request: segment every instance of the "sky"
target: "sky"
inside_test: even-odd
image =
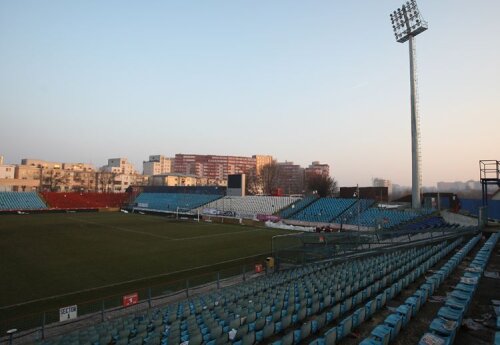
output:
[[[340,185],[369,185],[374,177],[387,178],[400,185],[411,185],[411,155],[408,45],[395,42],[388,14],[403,4],[400,0],[315,1],[244,1],[238,0],[184,1],[50,1],[0,0],[0,153],[8,163],[19,163],[22,158],[36,158],[54,161],[91,163],[98,167],[106,164],[107,158],[126,157],[142,172],[142,161],[154,154],[172,156],[178,153],[236,155],[271,154],[280,161],[292,161],[305,166],[315,159],[330,164],[332,174]],[[421,126],[423,185],[432,186],[435,182],[479,179],[479,159],[500,159],[500,29],[497,18],[500,8],[499,0],[419,0],[419,7],[430,28],[417,37],[417,49]]]

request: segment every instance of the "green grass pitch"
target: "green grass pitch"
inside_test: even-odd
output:
[[[62,214],[0,215],[0,275],[2,279],[0,286],[0,313],[3,318],[15,316],[27,312],[34,312],[92,298],[98,298],[156,284],[166,280],[186,278],[194,272],[203,273],[250,263],[245,257],[269,253],[271,249],[271,237],[287,232],[247,226],[171,220],[157,216],[117,213],[66,213]],[[33,303],[6,311],[6,306],[70,293],[70,296]],[[195,271],[182,272],[166,277],[153,277],[158,275],[191,269]],[[87,289],[93,289],[87,293],[76,293]],[[134,280],[126,285],[120,283]]]

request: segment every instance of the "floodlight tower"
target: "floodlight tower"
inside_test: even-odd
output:
[[[403,6],[390,14],[390,17],[395,36],[397,42],[402,43],[409,41],[410,73],[411,101],[411,124],[412,146],[412,208],[421,208],[421,203],[420,197],[421,191],[421,164],[420,141],[420,120],[418,110],[418,96],[416,67],[415,54],[414,37],[424,31],[428,28],[427,22],[422,19],[415,0],[411,0],[402,5]]]

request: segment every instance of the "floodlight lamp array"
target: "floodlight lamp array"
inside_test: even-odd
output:
[[[424,31],[428,28],[427,22],[423,20],[415,0],[411,0],[403,4],[401,8],[399,8],[392,13],[390,15],[391,22],[396,40],[397,41],[402,43],[408,40],[410,36],[415,36]]]

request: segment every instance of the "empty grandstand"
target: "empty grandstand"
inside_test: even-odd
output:
[[[72,193],[50,192],[42,192],[41,194],[47,203],[51,208],[64,209],[83,209],[106,208],[118,208],[124,205],[128,197],[128,195],[124,193]]]
[[[46,209],[47,207],[37,193],[33,192],[0,192],[0,210],[33,210]]]
[[[307,196],[291,204],[286,208],[282,210],[279,214],[280,217],[285,219],[290,217],[299,212],[310,205],[312,203],[317,200],[317,196]]]
[[[167,212],[189,211],[209,203],[221,197],[220,195],[184,193],[150,193],[146,192],[141,194],[135,199],[133,209],[146,211]]]
[[[280,212],[280,216],[285,219],[309,223],[329,223],[359,225],[365,228],[383,228],[387,229],[413,221],[431,214],[433,211],[429,209],[416,210],[410,209],[390,209],[380,208],[374,204],[374,200],[370,199],[324,198],[305,197],[299,200]]]
[[[428,209],[416,210],[411,209],[401,210],[391,210],[376,208],[369,208],[350,221],[351,224],[359,224],[362,226],[377,228],[390,228],[406,222],[414,220],[425,215],[431,214],[433,211]]]
[[[339,216],[349,208],[355,204],[356,199],[332,198],[320,198],[302,210],[292,215],[290,219],[309,222],[314,222],[327,223],[332,222],[335,218]]]
[[[245,218],[253,218],[258,214],[273,215],[287,207],[291,204],[300,200],[300,197],[286,197],[264,196],[245,196],[241,197],[227,196],[226,197],[213,201],[206,205],[204,205],[201,211],[206,214],[220,213],[232,214],[235,216]]]
[[[413,292],[392,313],[372,329],[370,334],[361,344],[387,344],[398,339],[401,332],[410,325],[426,302],[451,273],[478,243],[481,237],[477,235],[470,237],[477,231],[472,228],[465,238],[459,237],[433,241],[416,247],[412,246],[351,259],[346,258],[341,262],[321,262],[277,272],[235,285],[156,308],[107,320],[42,342],[42,344],[90,343],[97,344],[230,344],[237,345],[265,343],[276,345],[308,344],[317,345],[338,344],[347,339],[351,333],[379,315],[390,303],[408,290]],[[452,344],[460,320],[470,303],[482,272],[485,268],[498,237],[495,233],[483,246],[464,274],[464,278],[451,294],[422,339],[445,339],[435,344]],[[410,284],[423,279],[414,291]],[[452,252],[456,253],[443,263],[442,259]]]

